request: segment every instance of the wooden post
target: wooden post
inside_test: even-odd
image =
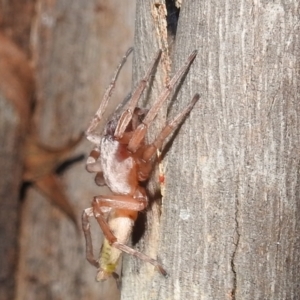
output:
[[[299,48],[299,1],[269,3],[245,1],[194,1],[184,0],[180,9],[174,45],[168,42],[172,72],[178,69],[192,50],[198,49],[198,55],[178,94],[171,104],[170,117],[187,105],[194,93],[200,92],[201,99],[179,130],[164,160],[166,186],[160,209],[161,215],[150,210],[147,218],[152,220],[153,226],[148,228],[143,239],[136,247],[151,255],[157,255],[170,274],[167,279],[154,272],[153,268],[131,258],[125,260],[122,299],[151,299],[296,299],[300,293],[298,281],[300,271],[299,182],[300,149]],[[164,47],[165,31],[156,31],[161,23],[155,16],[159,9],[170,12],[170,7],[165,8],[163,2],[147,0],[138,2],[137,11],[135,73],[140,78],[145,66],[145,59],[151,57],[158,47]],[[151,93],[158,93],[155,84]]]

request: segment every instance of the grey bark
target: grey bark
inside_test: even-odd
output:
[[[298,279],[300,274],[299,179],[299,132],[300,128],[299,69],[300,52],[299,43],[299,1],[227,1],[198,1],[184,0],[180,10],[179,19],[172,56],[172,72],[178,69],[192,50],[198,49],[198,55],[177,96],[171,104],[171,116],[187,105],[194,93],[200,92],[201,99],[182,126],[164,160],[166,183],[166,188],[159,217],[157,205],[148,213],[148,228],[143,239],[136,247],[146,253],[159,257],[169,274],[167,279],[153,271],[153,267],[131,258],[126,258],[123,281],[122,299],[284,299],[298,299],[300,293]],[[153,10],[158,9],[158,1],[138,1],[137,11],[135,49],[135,78],[140,77],[158,47],[162,45],[163,34],[157,34]],[[154,85],[151,94],[157,93],[158,85]]]

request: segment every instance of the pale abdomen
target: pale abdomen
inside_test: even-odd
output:
[[[102,246],[99,260],[100,268],[96,278],[97,281],[101,281],[106,279],[116,270],[119,260],[121,256],[122,252],[109,244],[107,240],[105,239]],[[116,237],[118,241],[123,244],[127,244],[128,241],[131,234],[134,221],[129,217],[122,216],[120,217],[112,217],[108,222],[111,229],[113,233]]]

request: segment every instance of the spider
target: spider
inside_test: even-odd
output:
[[[145,190],[140,184],[148,179],[155,164],[156,151],[161,148],[165,139],[184,119],[199,99],[199,94],[195,94],[191,102],[173,119],[164,127],[153,142],[148,145],[145,141],[145,136],[148,128],[153,121],[162,105],[176,85],[182,78],[189,68],[197,54],[196,50],[190,54],[184,66],[179,69],[165,89],[160,95],[149,111],[137,107],[138,102],[160,59],[162,51],[158,51],[144,77],[138,84],[136,88],[116,110],[106,125],[103,134],[97,134],[96,129],[102,117],[112,93],[119,73],[133,49],[131,47],[126,53],[115,72],[110,84],[105,93],[102,101],[86,132],[86,138],[95,145],[87,160],[86,167],[87,171],[96,173],[95,182],[99,185],[107,185],[114,195],[100,195],[94,197],[91,207],[84,210],[82,217],[82,225],[86,243],[86,259],[98,269],[96,280],[101,281],[112,276],[118,280],[118,276],[115,271],[122,251],[154,265],[161,274],[168,275],[158,261],[126,245],[130,237],[132,229],[138,213],[146,208],[148,204],[148,198]],[[103,231],[104,239],[99,260],[94,259],[90,228],[89,217],[94,217]]]

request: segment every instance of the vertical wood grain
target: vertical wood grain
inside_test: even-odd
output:
[[[150,277],[142,266],[138,269],[131,268],[126,274],[122,299],[297,299],[299,292],[298,280],[300,263],[299,256],[299,129],[300,100],[299,95],[299,1],[278,1],[270,3],[265,1],[194,1],[184,0],[181,5],[172,62],[172,71],[178,69],[192,50],[198,49],[198,55],[171,108],[170,115],[174,115],[185,106],[196,92],[201,93],[201,99],[182,126],[175,138],[164,162],[166,169],[166,190],[162,206],[157,242],[157,253],[170,275],[166,280],[156,273]],[[142,49],[146,43],[154,43],[151,10],[152,1],[142,1],[137,10],[137,22],[141,22],[137,29],[136,47]],[[143,69],[143,56],[136,60],[137,68]]]

